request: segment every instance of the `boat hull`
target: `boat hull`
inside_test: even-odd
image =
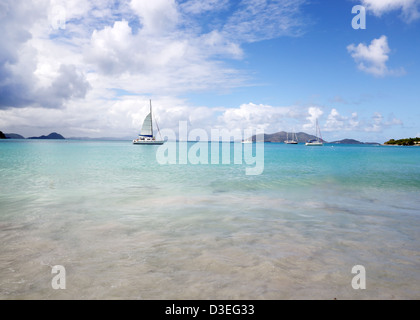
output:
[[[315,143],[307,143],[304,145],[309,146],[323,146],[323,143],[317,142],[313,142]]]
[[[134,140],[133,143],[133,144],[138,145],[163,145],[165,141],[152,141],[142,140],[138,141]]]

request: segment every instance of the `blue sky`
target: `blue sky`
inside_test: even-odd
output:
[[[14,1],[4,0],[0,5],[0,25],[4,31],[0,38],[0,131],[30,136],[59,132],[68,137],[135,137],[148,110],[148,100],[152,99],[155,113],[160,127],[177,131],[179,121],[187,121],[190,129],[199,128],[208,131],[216,127],[240,132],[250,128],[262,129],[267,133],[292,130],[313,133],[315,120],[319,120],[324,139],[328,141],[346,138],[382,142],[392,138],[420,136],[420,12],[420,0],[248,0],[238,1],[216,0],[192,0],[70,1],[52,0]],[[352,7],[361,4],[366,10],[366,29],[352,29]]]

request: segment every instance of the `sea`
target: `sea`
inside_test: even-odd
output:
[[[399,147],[368,145],[340,145],[326,144],[322,147],[273,143],[252,144],[192,142],[168,142],[161,146],[140,146],[124,141],[28,140],[2,140],[0,144],[0,299],[85,300],[115,299],[142,300],[243,300],[295,300],[302,299],[327,300],[420,299],[420,147]],[[246,174],[253,165],[245,161],[246,147],[264,166],[255,174]],[[229,150],[228,161],[197,161],[197,155],[210,158],[214,153],[222,159],[222,150]],[[160,159],[174,150],[177,155],[166,163]],[[240,149],[244,158],[234,160],[234,146]],[[183,147],[193,152],[182,159]]]

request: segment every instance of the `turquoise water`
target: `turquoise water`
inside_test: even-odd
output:
[[[230,164],[221,164],[222,148],[218,164],[179,164],[179,153],[176,164],[161,164],[156,157],[160,146],[134,146],[128,141],[75,141],[9,140],[0,142],[0,299],[335,299],[420,299],[420,147],[329,145],[321,147],[264,143],[263,163],[264,169],[261,175],[246,175],[246,169],[253,166],[243,161],[234,165],[233,143]],[[66,290],[53,290],[51,268],[60,264],[66,269]],[[352,268],[356,265],[364,265],[366,272],[366,290],[352,289]],[[204,150],[211,144],[188,143],[188,149],[199,146]],[[239,148],[254,148],[254,156],[258,153],[255,146],[239,144]],[[176,142],[169,142],[164,146],[178,148]],[[213,154],[209,147],[209,163]]]

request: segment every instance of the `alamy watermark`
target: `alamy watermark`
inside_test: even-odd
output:
[[[356,14],[357,15],[353,17],[352,22],[352,28],[356,30],[361,29],[366,29],[366,9],[364,6],[360,5],[354,5],[352,9],[352,14]]]
[[[352,274],[356,274],[352,279],[351,285],[352,283],[352,288],[356,290],[361,289],[366,289],[366,271],[364,266],[362,265],[354,265],[352,269]]]
[[[52,269],[51,273],[54,274],[58,274],[54,276],[51,283],[53,289],[57,290],[60,289],[66,289],[66,271],[63,265],[56,265],[52,267]]]
[[[232,131],[225,129],[211,129],[210,137],[205,129],[194,129],[188,132],[187,121],[179,121],[178,143],[166,143],[160,146],[156,153],[156,158],[159,164],[165,165],[168,164],[203,164],[220,165],[229,164],[240,165],[245,163],[249,166],[245,170],[246,175],[259,175],[263,173],[264,169],[264,130],[245,129],[242,135],[238,130]],[[163,129],[160,134],[169,141],[177,141],[177,135],[175,131],[170,129]],[[242,143],[243,140],[253,136],[255,136],[256,143]],[[260,136],[262,141],[257,141]],[[190,142],[194,142],[193,146]]]

